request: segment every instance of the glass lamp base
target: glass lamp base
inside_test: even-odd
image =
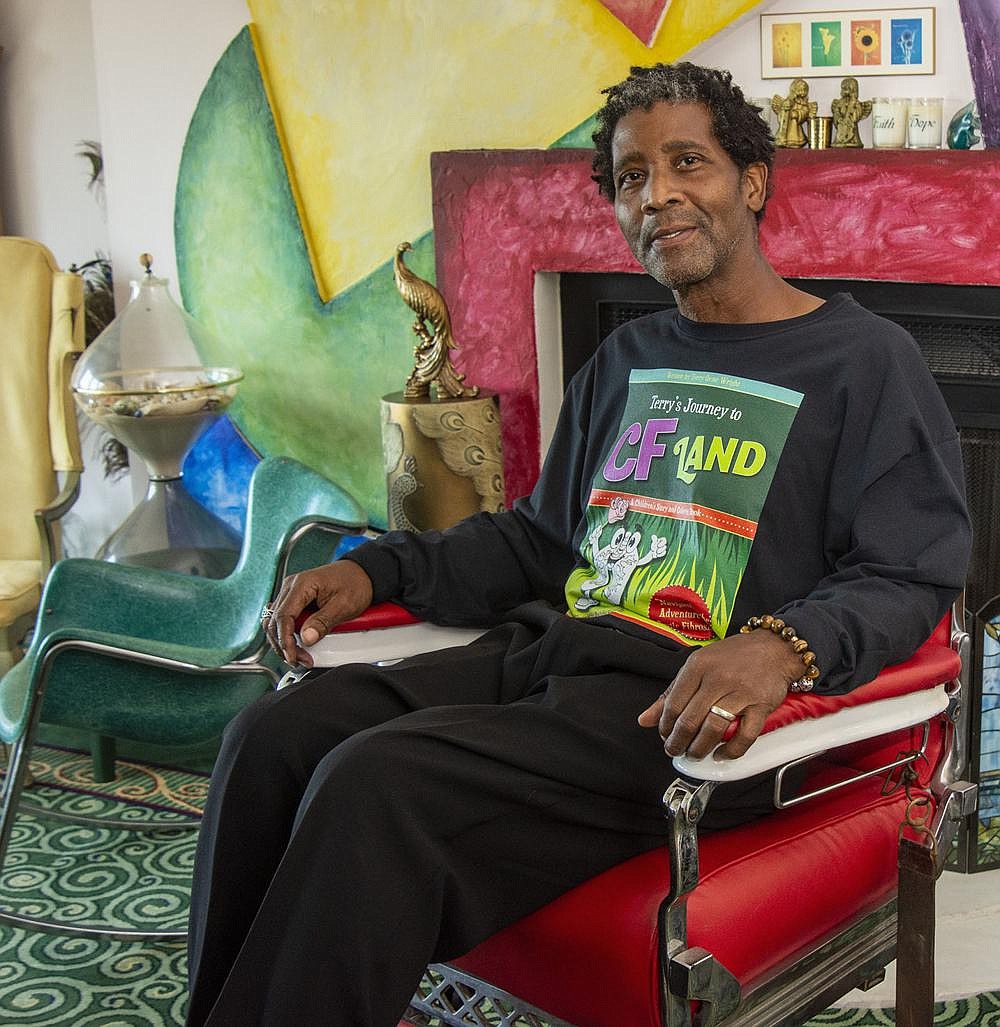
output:
[[[98,551],[97,558],[112,562],[134,564],[183,573],[216,578],[227,576],[237,564],[241,547],[239,534],[202,506],[188,493],[181,478],[151,481],[146,495]]]

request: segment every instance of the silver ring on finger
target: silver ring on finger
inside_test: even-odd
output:
[[[726,710],[720,707],[714,705],[710,707],[709,713],[713,714],[721,718],[730,723],[737,721],[737,716]]]
[[[268,603],[263,607],[260,618],[262,623],[266,623],[270,621],[274,614],[274,609],[272,603]]]

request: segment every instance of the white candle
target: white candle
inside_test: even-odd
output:
[[[942,139],[942,113],[943,99],[923,97],[910,99],[907,127],[907,148],[940,148]]]
[[[882,97],[873,99],[872,130],[874,148],[903,148],[906,144],[906,138],[909,102],[906,98],[891,98]]]

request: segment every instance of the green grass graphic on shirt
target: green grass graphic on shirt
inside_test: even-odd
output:
[[[578,616],[596,616],[633,611],[649,611],[655,596],[666,588],[679,587],[698,594],[708,607],[713,637],[724,636],[732,616],[732,607],[753,541],[691,522],[673,521],[648,515],[630,514],[626,522],[629,530],[639,531],[644,541],[655,534],[669,539],[668,549],[662,558],[634,571],[625,588],[620,605],[604,601],[599,588],[593,595],[599,604],[584,612],[572,611]],[[578,594],[582,584],[596,575],[593,566],[574,569],[567,582],[567,594]],[[591,507],[588,513],[588,526],[591,530],[604,520],[605,510]],[[613,526],[604,528],[604,536],[611,537]]]

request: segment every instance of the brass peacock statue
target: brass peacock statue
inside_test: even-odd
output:
[[[394,261],[394,279],[396,287],[404,301],[416,314],[413,330],[419,339],[414,351],[415,366],[405,384],[404,399],[429,398],[431,383],[435,386],[436,398],[476,397],[479,393],[479,386],[464,386],[465,375],[457,372],[451,363],[450,351],[458,349],[453,337],[449,312],[444,298],[434,285],[415,275],[403,262],[403,254],[412,248],[410,242],[402,242],[397,246]]]

